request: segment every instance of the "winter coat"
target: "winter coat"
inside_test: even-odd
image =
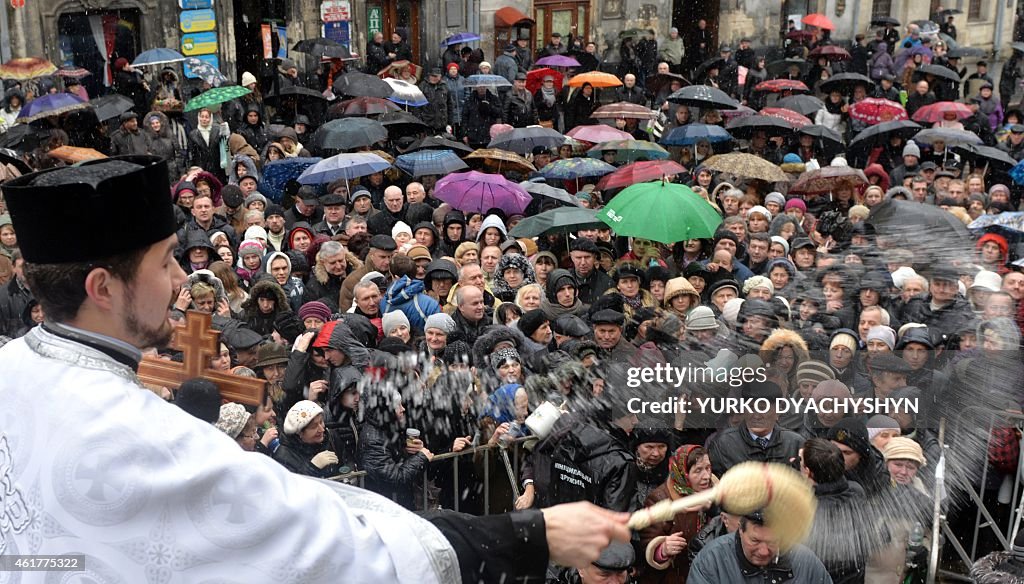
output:
[[[640,552],[645,556],[645,561],[639,562],[641,566],[640,584],[686,583],[691,561],[685,550],[679,554],[665,562],[658,562],[655,558],[656,551],[668,536],[678,532],[689,542],[696,536],[703,525],[701,520],[705,513],[695,510],[675,514],[671,521],[660,521],[643,529],[640,533]],[[669,484],[670,478],[648,496],[643,505],[646,507],[668,499],[675,500],[681,497]]]
[[[449,93],[449,98],[451,101],[450,123],[454,125],[462,124],[462,115],[463,107],[466,97],[466,91],[464,87],[464,79],[459,75],[453,78],[446,73],[443,79]]]
[[[743,555],[738,533],[733,533],[722,536],[710,542],[694,560],[687,580],[688,584],[718,584],[722,583],[739,584],[832,584],[832,580],[821,561],[806,546],[798,545],[778,558],[774,563],[762,568],[752,566]]]
[[[869,61],[869,67],[870,77],[877,85],[884,74],[895,75],[895,63],[891,54],[887,51],[887,47],[886,43],[879,43],[876,51]]]
[[[434,84],[426,80],[420,83],[419,87],[430,104],[416,109],[417,113],[421,120],[433,130],[439,132],[443,132],[452,116],[453,104],[453,97],[447,85],[442,82]]]
[[[514,89],[508,92],[503,105],[502,120],[506,123],[516,128],[520,128],[538,124],[538,117],[532,94],[525,90],[521,92]]]
[[[338,465],[328,465],[321,469],[316,467],[312,462],[312,458],[321,452],[332,449],[327,438],[322,444],[308,444],[301,441],[297,435],[287,435],[282,432],[280,436],[280,445],[273,455],[274,459],[290,471],[294,473],[317,478],[326,478],[338,474]]]
[[[398,428],[392,428],[390,424],[383,424],[367,420],[363,425],[360,432],[360,468],[367,473],[364,488],[390,498],[409,509],[414,509],[417,490],[416,483],[422,476],[428,464],[427,455],[420,453],[410,456],[404,452],[404,434],[399,434]]]
[[[371,75],[375,75],[390,64],[383,44],[377,43],[371,40],[366,47],[366,63],[365,72]]]
[[[192,130],[188,135],[188,155],[189,165],[198,166],[215,175],[222,183],[226,182],[226,173],[220,165],[220,141],[222,137],[221,124],[213,123],[210,130],[208,143],[204,138],[198,128]]]
[[[575,269],[571,272],[578,284],[578,297],[581,302],[588,305],[593,303],[596,299],[609,289],[615,286],[614,281],[602,270],[595,266],[591,273],[585,278],[576,273]]]
[[[473,90],[463,104],[462,118],[463,130],[471,146],[485,145],[490,142],[490,127],[501,120],[502,113],[501,100],[498,96],[488,92],[481,96],[477,90]]]
[[[882,538],[872,537],[878,529],[862,511],[867,502],[864,491],[859,484],[840,477],[837,481],[815,484],[814,489],[817,506],[811,534],[806,540],[809,549],[822,561],[835,584],[863,584],[867,557],[868,553],[878,548],[869,539],[878,540]],[[837,530],[837,525],[844,525],[843,529]]]
[[[188,239],[188,233],[195,231],[201,231],[206,235],[207,239],[215,232],[219,231],[225,234],[233,248],[237,248],[238,242],[236,232],[221,216],[214,214],[209,229],[203,229],[196,221],[194,217],[190,218],[188,222],[183,227],[179,229],[177,233],[179,245],[183,245]]]
[[[714,437],[708,445],[708,451],[714,475],[721,476],[735,465],[746,461],[773,462],[788,464],[791,459],[797,456],[804,441],[799,434],[776,425],[766,448],[762,449],[753,439],[745,423],[738,426],[725,429]]]
[[[259,182],[260,174],[255,161],[251,156],[244,154],[235,154],[232,158],[229,168],[229,184],[237,185],[240,179],[234,171],[236,164],[243,164],[246,168],[246,174],[254,178]]]
[[[236,131],[256,150],[262,152],[270,140],[264,124],[262,108],[260,104],[252,103],[246,106],[243,116],[243,123]],[[258,122],[254,125],[247,122],[248,112],[254,112],[258,113],[260,117]]]
[[[182,158],[176,141],[172,133],[170,121],[163,112],[153,111],[146,114],[143,131],[146,147],[146,153],[163,158],[168,163],[169,175],[174,178],[182,175]],[[158,133],[153,132],[148,121],[155,116],[160,119],[161,127]]]
[[[411,328],[417,333],[424,330],[426,317],[441,312],[439,303],[424,292],[424,285],[421,280],[411,279],[407,276],[403,276],[397,280],[391,283],[380,302],[380,313],[385,314],[398,310],[403,312],[409,320]]]
[[[513,83],[519,70],[519,66],[515,59],[513,50],[512,56],[504,52],[496,58],[493,64],[492,73],[503,77],[509,81],[509,83]]]
[[[34,297],[26,285],[15,277],[0,289],[0,335],[13,337],[22,326],[21,315],[25,308]]]
[[[133,132],[129,132],[123,126],[111,135],[111,155],[115,156],[124,155],[142,155],[147,154],[148,143],[146,135],[141,128]]]
[[[619,87],[615,91],[615,100],[618,102],[624,102],[647,106],[647,98],[643,89],[639,85],[634,85],[631,89],[624,86]]]
[[[274,281],[270,279],[264,279],[255,283],[252,288],[249,299],[242,304],[243,314],[243,319],[253,331],[263,336],[269,337],[276,329],[278,317],[284,313],[289,313],[289,305],[283,289]],[[258,303],[259,297],[268,290],[274,295],[275,307],[271,313],[267,314],[261,312]]]
[[[583,88],[589,84],[585,84],[581,88],[574,90],[572,95],[565,110],[565,130],[567,131],[579,125],[591,125],[594,121],[590,117],[597,107],[597,104],[594,93],[589,96],[584,95]]]

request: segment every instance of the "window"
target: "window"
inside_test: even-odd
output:
[[[978,20],[982,19],[982,0],[969,0],[968,17],[969,20]]]
[[[871,18],[887,17],[891,15],[892,7],[892,0],[873,0]]]

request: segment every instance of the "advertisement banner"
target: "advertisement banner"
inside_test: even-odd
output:
[[[217,38],[215,32],[201,32],[203,33],[186,34],[182,35],[181,44],[182,54],[186,56],[196,56],[216,53],[218,49]]]
[[[213,31],[216,27],[216,17],[213,9],[203,9],[199,10],[185,10],[180,13],[180,28],[183,33],[193,33]]]

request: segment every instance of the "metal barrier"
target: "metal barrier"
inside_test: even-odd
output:
[[[938,563],[943,542],[950,544],[969,570],[978,558],[979,535],[988,529],[993,533],[1004,551],[1010,551],[1013,537],[1019,527],[1024,511],[1024,500],[1021,496],[1021,465],[1024,461],[1024,457],[1018,461],[1018,472],[1014,473],[1010,504],[1011,513],[1005,525],[1000,526],[992,511],[985,506],[985,486],[991,472],[987,454],[992,446],[992,429],[1024,425],[1024,412],[1008,410],[996,410],[975,406],[970,406],[962,409],[954,425],[954,436],[963,436],[964,423],[974,425],[980,420],[988,419],[985,448],[985,454],[979,462],[981,472],[976,475],[969,474],[967,469],[955,464],[945,466],[946,474],[957,479],[956,483],[965,493],[976,507],[971,537],[967,547],[963,546],[951,529],[941,508],[940,493],[941,482],[936,481],[933,520],[933,545],[929,562],[928,583],[934,583],[939,575],[946,581],[973,582],[968,576],[939,568]],[[939,441],[945,455],[949,447],[945,442],[946,420],[941,419]],[[971,476],[978,476],[977,488]],[[945,540],[938,539],[940,528]]]
[[[452,468],[453,489],[452,498],[454,511],[459,512],[461,487],[460,480],[460,462],[463,457],[480,455],[482,459],[483,477],[482,483],[483,495],[483,515],[490,514],[491,467],[490,460],[491,456],[499,456],[504,471],[495,480],[509,482],[515,498],[519,497],[519,475],[524,452],[524,444],[536,438],[530,437],[523,437],[512,440],[501,440],[495,445],[488,444],[464,449],[458,452],[450,452],[434,455],[421,478],[422,482],[422,509],[431,508],[430,495],[430,476],[432,466],[447,461],[453,461]],[[363,488],[367,473],[364,469],[330,477],[329,480],[342,482]]]

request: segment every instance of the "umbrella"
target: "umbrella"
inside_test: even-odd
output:
[[[1016,184],[1024,184],[1024,161],[1015,165],[1009,172],[1010,176]]]
[[[569,83],[569,87],[582,87],[586,82],[597,88],[617,87],[623,85],[622,81],[614,75],[596,71],[576,75],[570,78]]]
[[[869,183],[863,171],[847,166],[828,166],[803,173],[794,184],[790,187],[789,192],[795,194],[822,194],[834,191],[845,186],[856,189],[865,188]]]
[[[941,17],[946,17],[950,15],[954,15],[963,14],[963,10],[956,8],[948,8],[939,11],[938,14]]]
[[[223,83],[227,81],[227,77],[222,74],[217,68],[210,63],[194,57],[189,57],[185,59],[185,63],[189,68],[191,74],[214,87],[218,87]]]
[[[766,70],[769,75],[781,75],[787,73],[790,67],[798,67],[801,76],[806,75],[810,67],[810,63],[801,58],[793,57],[781,60],[772,62],[766,65]]]
[[[922,204],[915,202],[890,199],[872,208],[866,223],[873,225],[878,235],[897,239],[894,245],[907,248],[917,255],[921,263],[940,261],[947,262],[954,258],[967,257],[963,254],[973,251],[969,230],[957,217],[937,206]]]
[[[1024,237],[1024,212],[1004,212],[997,215],[982,215],[968,225],[968,229],[976,238],[986,233],[994,233],[1003,236],[1012,244],[1019,243]]]
[[[566,190],[549,185],[543,182],[536,182],[528,180],[519,183],[527,192],[534,196],[535,200],[538,198],[551,200],[572,207],[580,207],[580,201],[574,196],[570,194]]]
[[[135,107],[133,100],[123,95],[115,93],[112,93],[105,96],[93,99],[89,102],[93,107],[98,120],[101,122],[115,118]]]
[[[761,112],[762,115],[770,117],[776,117],[784,120],[796,128],[800,128],[814,124],[811,120],[807,117],[786,108],[764,108]]]
[[[579,67],[580,63],[573,57],[565,55],[556,54],[541,58],[536,61],[535,64],[547,67],[563,67],[570,68]]]
[[[770,136],[783,136],[791,134],[795,129],[793,125],[780,116],[753,115],[741,118],[737,118],[728,122],[726,126],[727,129],[734,137],[750,139],[757,131],[763,131]]]
[[[720,57],[712,57],[699,64],[693,73],[692,78],[699,80],[705,75],[708,70],[713,69],[721,69],[725,61]]]
[[[50,138],[50,134],[49,130],[41,130],[29,124],[23,124],[17,123],[10,127],[7,132],[0,134],[0,148],[12,149],[22,151],[28,151],[38,147]]]
[[[184,110],[186,112],[194,111],[206,108],[213,108],[223,103],[251,93],[251,89],[235,85],[229,85],[210,89],[189,100]]]
[[[786,91],[799,92],[809,92],[809,89],[803,81],[787,79],[772,79],[757,84],[754,88],[755,91],[769,92],[774,93],[781,93]]]
[[[885,26],[890,25],[896,27],[902,26],[899,20],[895,18],[886,16],[879,16],[871,19],[870,24],[873,26]]]
[[[909,120],[904,119],[885,122],[872,126],[858,133],[856,137],[849,142],[849,148],[853,148],[856,146],[868,147],[887,142],[891,136],[895,134],[907,139],[914,136],[918,132],[922,130],[922,126]]]
[[[785,38],[787,39],[796,40],[800,42],[810,40],[814,38],[814,33],[808,30],[791,30],[786,33]]]
[[[653,119],[658,117],[658,113],[645,106],[626,102],[618,102],[597,108],[589,117],[597,119],[625,119],[629,118],[633,119],[648,120]]]
[[[947,57],[950,58],[981,57],[987,54],[985,50],[975,47],[964,47],[960,46],[952,49],[947,52]]]
[[[383,98],[375,97],[359,97],[353,99],[345,100],[331,106],[328,110],[328,114],[332,119],[340,117],[351,116],[355,117],[362,116],[378,115],[400,110],[401,109],[398,105],[391,101]]]
[[[820,84],[820,91],[827,93],[837,90],[845,94],[849,93],[858,85],[864,85],[869,93],[874,90],[875,84],[872,80],[865,76],[857,73],[847,72],[837,74],[831,77],[826,81]]]
[[[826,30],[835,30],[835,26],[829,18],[823,14],[810,14],[802,17],[802,22],[807,25]]]
[[[744,153],[727,153],[729,154],[715,155],[702,162],[701,167],[714,171],[721,172],[744,178],[762,180],[768,182],[780,182],[789,180],[787,175],[777,166],[757,156]]]
[[[480,40],[481,37],[477,34],[466,32],[449,35],[441,44],[442,47],[471,42]]]
[[[740,105],[736,110],[720,110],[720,113],[725,120],[731,120],[743,117],[749,117],[747,116],[757,115],[757,111],[745,105]]]
[[[395,103],[409,107],[421,107],[429,104],[429,102],[419,88],[415,85],[404,80],[392,78],[388,78],[383,81],[392,88],[393,94],[387,98]]]
[[[635,28],[625,30],[621,31],[618,35],[619,39],[624,39],[628,37],[634,37],[643,35],[645,32],[643,29]]]
[[[831,61],[839,61],[851,59],[850,53],[841,47],[834,45],[820,45],[813,50],[807,55],[810,57],[823,57]]]
[[[912,23],[918,26],[922,35],[932,35],[938,33],[940,29],[939,25],[933,21],[925,19],[913,20]]]
[[[960,77],[958,73],[942,65],[926,64],[917,68],[914,73],[915,75],[922,74],[930,74],[951,81],[960,82]]]
[[[387,130],[380,122],[366,118],[343,118],[327,122],[314,133],[312,141],[313,146],[320,149],[347,150],[359,148],[386,141],[388,137]]]
[[[981,138],[972,132],[962,130],[947,128],[930,128],[918,132],[914,137],[915,142],[921,144],[930,145],[937,141],[941,141],[950,146],[965,144],[982,144]]]
[[[598,182],[596,189],[603,192],[609,190],[623,188],[634,184],[656,180],[661,180],[668,177],[687,172],[685,168],[675,162],[668,160],[658,161],[641,161],[624,166],[605,176]]]
[[[379,118],[379,122],[385,127],[392,138],[422,133],[429,131],[429,126],[419,118],[408,112],[400,111],[386,113]]]
[[[512,237],[542,237],[550,235],[560,235],[574,233],[582,229],[592,229],[603,228],[607,225],[598,219],[596,210],[579,207],[559,207],[526,218],[519,222],[509,233]]]
[[[296,104],[301,103],[305,104],[325,101],[325,98],[321,92],[308,88],[300,86],[290,86],[281,88],[278,93],[271,94],[264,96],[265,103],[272,105],[276,107],[280,106],[281,101],[287,98],[291,98],[296,100]]]
[[[468,154],[473,152],[472,148],[461,142],[455,141],[439,136],[429,136],[417,141],[410,145],[406,152],[411,152],[423,150],[434,150],[438,149],[445,150],[451,150],[460,153]]]
[[[972,167],[976,168],[983,165],[977,163],[978,159],[984,159],[984,165],[995,164],[1009,168],[1016,166],[1017,161],[1004,151],[997,148],[976,144],[961,144],[954,147],[958,150],[964,153],[967,157],[972,159]]]
[[[667,102],[699,108],[724,109],[729,110],[738,108],[739,104],[727,94],[719,89],[704,85],[691,85],[675,92],[666,98]]]
[[[305,157],[303,158],[289,158],[267,162],[262,169],[259,182],[259,192],[278,204],[283,198],[287,184],[292,181],[297,181],[306,169],[321,161],[319,157]]]
[[[522,214],[532,201],[530,194],[517,184],[509,181],[500,175],[469,171],[449,175],[438,181],[434,189],[434,197],[449,204],[455,209],[467,212],[484,212],[493,208],[499,208],[509,214]]]
[[[345,46],[333,40],[320,37],[319,38],[299,40],[292,48],[292,50],[308,54],[315,57],[342,58],[343,60],[354,59],[349,49]]]
[[[340,76],[334,81],[333,90],[335,94],[353,97],[367,97],[386,98],[392,95],[393,91],[391,86],[375,75],[353,71]]]
[[[53,93],[37,98],[25,105],[17,117],[17,123],[27,124],[36,120],[52,116],[56,116],[75,111],[85,110],[92,107],[89,103],[75,95],[67,93]]]
[[[541,88],[544,76],[553,76],[554,86],[556,91],[561,91],[564,80],[563,73],[550,68],[532,69],[526,73],[526,89],[532,94]]]
[[[615,140],[627,140],[632,138],[631,134],[603,124],[585,125],[576,126],[565,135],[580,141],[589,142],[593,144]]]
[[[808,95],[794,95],[776,101],[774,105],[777,108],[784,108],[809,117],[825,107],[824,101],[814,96]]]
[[[17,80],[23,81],[52,74],[57,71],[57,67],[51,62],[45,59],[38,57],[25,57],[12,59],[0,65],[0,79]]]
[[[500,75],[480,74],[469,76],[464,82],[464,87],[469,88],[483,87],[492,88],[510,87],[513,85],[506,78]]]
[[[159,47],[144,51],[138,54],[132,64],[132,66],[144,66],[165,64],[184,61],[186,57],[175,50]]]
[[[841,135],[837,132],[825,126],[819,125],[809,125],[799,129],[797,133],[812,136],[821,140],[833,142],[836,146],[842,146],[844,141]]]
[[[540,175],[549,180],[576,180],[583,177],[591,177],[602,176],[615,171],[615,167],[602,161],[591,158],[574,157],[554,161],[545,166],[538,171]]]
[[[564,136],[555,130],[538,126],[533,126],[522,128],[515,128],[511,131],[503,132],[494,137],[488,145],[488,148],[498,148],[526,155],[532,152],[535,147],[540,146],[547,148],[556,148],[564,144]]]
[[[428,175],[445,175],[469,168],[452,150],[423,150],[415,152],[403,154],[397,157],[395,166],[413,177],[418,177]]]
[[[882,98],[867,98],[850,106],[848,111],[851,118],[864,122],[870,125],[877,124],[883,122],[898,120],[908,120],[907,111],[898,103]]]
[[[641,158],[656,160],[669,158],[669,154],[667,150],[652,142],[644,140],[619,140],[601,143],[587,151],[587,155],[592,158],[600,159],[604,150],[616,150],[615,161],[629,163]]]
[[[391,164],[376,154],[365,152],[343,153],[322,160],[307,168],[298,179],[300,183],[310,185],[328,183],[341,179],[349,180],[383,171],[390,168]]]
[[[673,82],[679,82],[683,87],[690,84],[683,76],[672,73],[658,73],[648,77],[646,81],[646,87],[648,91],[655,95],[661,91],[664,87],[669,85]]]
[[[90,71],[81,67],[67,66],[61,66],[56,73],[61,77],[72,79],[78,79],[83,78],[92,74]]]
[[[49,156],[60,160],[70,164],[73,164],[85,161],[107,158],[107,155],[91,148],[87,148],[68,146],[62,146],[49,151]]]
[[[712,238],[722,222],[722,217],[708,202],[684,185],[661,181],[660,182],[636,184],[623,190],[598,212],[598,217],[614,230],[617,235],[638,237],[667,244],[693,239]]]
[[[500,172],[519,172],[524,174],[537,171],[535,167],[521,155],[505,150],[489,148],[474,150],[464,158],[471,167]]]
[[[922,107],[916,111],[912,117],[914,121],[925,123],[937,123],[943,120],[946,113],[951,112],[955,114],[957,119],[965,119],[971,117],[973,113],[968,106],[962,103],[949,101],[938,102]]]
[[[712,144],[731,141],[734,137],[721,126],[695,123],[674,128],[669,132],[663,135],[659,143],[668,146],[692,146],[703,140],[705,140]]]

